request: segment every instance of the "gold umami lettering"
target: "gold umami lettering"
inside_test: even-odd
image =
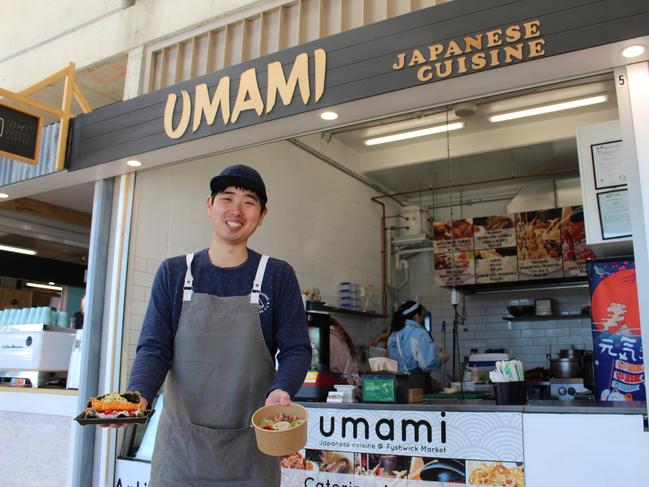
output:
[[[195,105],[192,128],[192,132],[196,132],[200,125],[204,113],[208,126],[214,123],[219,107],[221,108],[221,115],[224,125],[228,123],[230,116],[230,101],[229,97],[230,89],[230,78],[227,76],[220,78],[212,99],[210,99],[207,84],[201,84],[197,85],[195,95]]]
[[[274,107],[276,102],[276,94],[279,93],[284,105],[289,105],[293,97],[297,85],[299,84],[301,97],[304,104],[308,102],[310,96],[308,58],[307,53],[301,53],[295,59],[288,80],[285,78],[281,62],[273,62],[268,65],[268,80],[266,104],[266,113],[269,114]]]
[[[246,110],[255,110],[258,116],[262,114],[264,106],[263,100],[258,87],[255,68],[251,68],[243,72],[240,77],[239,87],[232,114],[231,122],[235,124],[241,113]]]
[[[315,86],[314,101],[318,102],[324,93],[325,86],[326,70],[326,51],[323,49],[317,49],[314,51],[315,73]]]
[[[164,129],[167,136],[173,139],[180,138],[186,131],[189,124],[191,109],[191,101],[189,93],[182,89],[181,94],[183,102],[181,116],[177,126],[174,130],[173,123],[173,116],[175,109],[176,101],[178,97],[175,93],[170,93],[167,98],[164,115]]]

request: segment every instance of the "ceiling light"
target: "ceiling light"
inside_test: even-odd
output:
[[[26,282],[26,286],[35,288],[52,290],[61,291],[62,291],[63,288],[61,286],[57,286],[42,284],[30,282]]]
[[[24,248],[5,245],[0,245],[0,250],[4,251],[11,252],[28,255],[35,255],[38,253],[34,250]]]
[[[389,135],[374,138],[366,139],[363,144],[370,146],[398,141],[435,134],[456,130],[464,128],[464,122],[456,122],[448,124],[444,124],[411,131],[401,132]]]
[[[320,117],[324,120],[328,121],[332,121],[337,119],[339,115],[336,112],[332,111],[325,111],[320,114]]]
[[[135,160],[129,160],[125,163],[129,166],[132,167],[139,167],[143,164],[139,161]]]
[[[493,115],[488,118],[490,122],[500,122],[544,114],[587,106],[605,102],[609,99],[607,95],[596,96],[564,102],[516,111],[509,112],[497,115]]]
[[[57,283],[53,282],[49,281],[51,282],[48,282],[48,285],[53,286]]]
[[[9,198],[9,195],[5,193],[0,193],[0,199],[4,199]]]
[[[622,55],[626,58],[633,58],[642,55],[645,51],[645,47],[641,45],[633,45],[627,47],[622,51]]]

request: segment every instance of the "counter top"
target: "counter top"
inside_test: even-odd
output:
[[[15,413],[36,414],[75,417],[79,412],[79,408],[78,404],[79,398],[77,390],[73,390],[50,388],[30,388],[8,387],[0,387],[0,411]]]
[[[465,412],[514,412],[538,414],[621,414],[642,415],[647,414],[647,406],[645,402],[638,401],[612,402],[581,400],[566,401],[556,400],[531,401],[525,405],[497,405],[495,401],[479,400],[442,399],[438,400],[426,400],[422,403],[410,404],[343,403],[309,402],[301,402],[305,407],[316,408],[358,409],[375,410],[410,410],[414,411],[437,410]]]

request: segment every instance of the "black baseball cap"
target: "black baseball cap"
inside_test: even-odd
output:
[[[265,208],[267,200],[266,188],[260,174],[254,169],[245,165],[239,164],[226,167],[220,174],[211,179],[210,184],[211,194],[214,195],[223,190],[231,186],[237,187],[250,190],[256,193],[261,203],[262,208]]]

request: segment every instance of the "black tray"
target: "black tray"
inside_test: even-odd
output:
[[[148,409],[143,411],[142,416],[111,418],[87,418],[85,412],[83,412],[73,419],[81,425],[94,425],[103,424],[107,425],[114,424],[143,424],[147,422],[150,417],[154,414],[155,410],[153,409]]]

